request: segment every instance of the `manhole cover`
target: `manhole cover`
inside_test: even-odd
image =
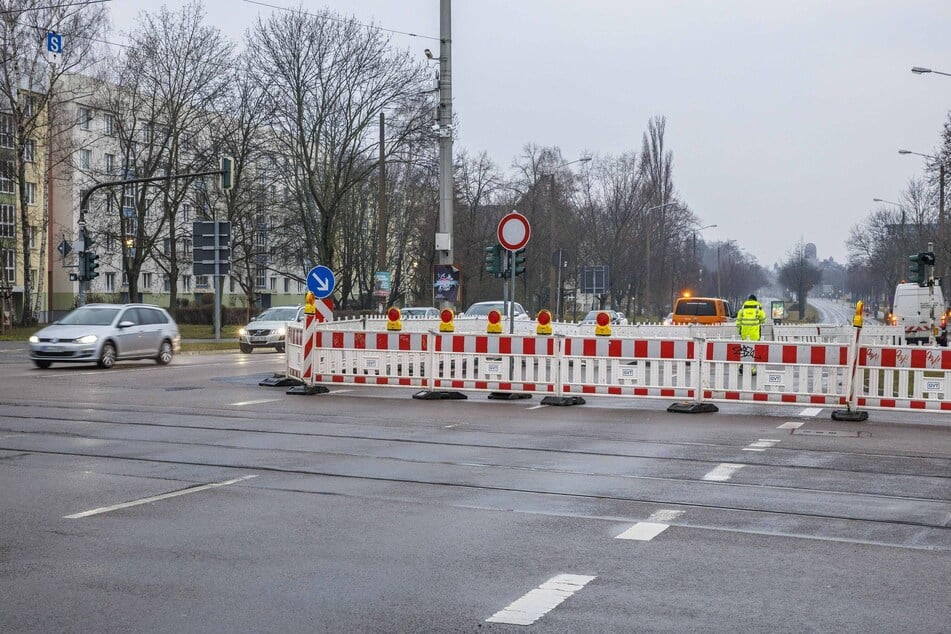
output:
[[[821,436],[840,437],[859,437],[859,432],[855,431],[825,430],[801,429],[793,430],[793,435]]]

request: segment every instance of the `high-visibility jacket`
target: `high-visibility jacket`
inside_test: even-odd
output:
[[[759,341],[761,336],[761,325],[765,323],[766,317],[765,312],[761,304],[755,300],[747,300],[743,305],[737,316],[736,323],[741,339]]]

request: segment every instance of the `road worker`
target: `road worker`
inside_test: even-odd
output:
[[[739,335],[742,340],[760,341],[761,336],[761,330],[766,318],[765,312],[762,306],[758,301],[755,295],[751,294],[738,313],[736,323]],[[756,375],[757,369],[754,364],[751,374]],[[739,373],[744,372],[742,363],[739,367]]]

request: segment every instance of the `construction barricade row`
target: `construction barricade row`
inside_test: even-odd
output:
[[[637,338],[419,332],[377,332],[334,329],[333,324],[305,326],[290,324],[285,348],[287,375],[310,385],[321,383],[413,387],[432,392],[446,390],[485,392],[513,392],[557,398],[597,395],[628,398],[686,400],[695,404],[734,403],[793,405],[951,412],[948,394],[951,370],[951,351],[913,346],[867,345],[856,336],[852,342],[790,342],[695,338]]]

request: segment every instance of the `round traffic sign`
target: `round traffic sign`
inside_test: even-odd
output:
[[[514,211],[502,217],[499,223],[497,231],[498,242],[506,249],[510,251],[517,251],[526,245],[529,239],[531,232],[529,223],[527,218],[518,212]]]
[[[312,268],[309,272],[307,278],[307,288],[314,294],[317,299],[322,299],[328,297],[333,294],[335,286],[335,277],[333,271],[324,265],[319,265]]]

